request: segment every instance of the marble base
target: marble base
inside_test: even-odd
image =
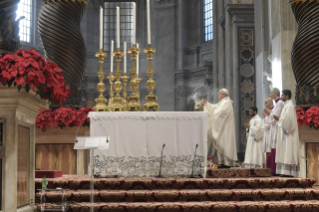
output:
[[[307,126],[303,126],[299,128],[300,148],[301,163],[300,164],[300,173],[301,177],[307,177],[316,179],[318,185],[319,179],[319,168],[318,161],[319,143],[319,131],[314,129]]]
[[[37,96],[35,90],[30,90],[28,94],[23,88],[20,92],[16,87],[9,88],[7,87],[0,87],[0,121],[4,123],[3,138],[3,145],[5,149],[4,159],[3,157],[2,176],[3,179],[2,184],[2,211],[8,212],[19,211],[33,211],[34,205],[35,186],[34,181],[35,159],[35,119],[40,109],[47,109],[49,105],[48,102],[42,100]],[[30,131],[29,155],[25,155],[29,161],[29,164],[27,190],[29,198],[27,204],[17,209],[18,205],[17,194],[17,180],[18,175],[17,171],[18,167],[18,141],[19,137],[18,128],[20,126],[27,127]]]

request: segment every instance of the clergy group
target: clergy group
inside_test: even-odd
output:
[[[251,118],[249,123],[243,123],[246,130],[247,141],[244,161],[241,167],[250,168],[270,168],[273,176],[290,177],[299,176],[300,172],[300,154],[298,128],[295,106],[291,100],[291,91],[286,89],[281,91],[277,88],[273,88],[264,103],[265,107],[261,108],[262,112],[262,117],[258,115],[258,108],[254,106],[249,108],[249,114]],[[221,89],[218,94],[219,102],[216,104],[210,104],[205,99],[201,101],[204,105],[204,111],[210,112],[210,117],[208,121],[208,143],[208,155],[212,155],[212,163],[218,164],[218,168],[229,168],[235,166],[236,161],[238,161],[237,157],[234,113],[232,100],[229,98],[227,89]]]

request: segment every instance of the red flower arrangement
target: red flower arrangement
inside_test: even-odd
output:
[[[46,61],[38,52],[33,49],[29,50],[18,50],[15,54],[9,53],[3,57],[0,54],[0,81],[4,86],[7,85],[10,87],[13,85],[18,87],[19,91],[21,88],[23,83],[27,83],[26,84],[25,88],[27,92],[32,88],[33,89],[37,88],[37,93],[41,98],[45,100],[47,99],[54,104],[58,103],[60,104],[64,103],[69,94],[71,93],[69,88],[65,84],[64,77],[61,72],[62,71],[57,65],[50,61]]]
[[[51,110],[53,109],[44,110],[40,110],[38,115],[36,118],[36,125],[37,127],[42,129],[42,132],[45,132],[47,128],[48,128],[53,125],[56,127],[59,127],[63,129],[65,127],[72,127],[89,126],[90,120],[90,118],[88,118],[88,113],[91,111],[95,111],[90,107],[82,108],[78,110],[72,107],[61,107],[53,111]]]
[[[313,106],[306,111],[300,107],[296,108],[297,117],[298,125],[300,126],[304,125],[303,124],[311,127],[311,128],[313,127],[318,130],[319,126],[319,107],[317,106]]]

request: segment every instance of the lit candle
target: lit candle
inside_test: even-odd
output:
[[[139,74],[139,54],[137,54],[136,63],[136,71],[138,77]],[[138,42],[136,46],[137,48],[138,49],[139,49],[139,45]]]
[[[148,44],[151,44],[151,25],[150,21],[151,23],[150,16],[150,0],[147,0],[147,24],[148,40]]]
[[[113,58],[114,46],[114,42],[112,39],[111,44],[111,73],[113,73]]]
[[[116,7],[117,11],[117,48],[120,48],[120,8],[118,7]]]
[[[124,72],[126,75],[127,67],[127,55],[126,57],[127,53],[126,55],[127,48],[127,44],[128,43],[124,42]]]
[[[103,47],[103,9],[100,5],[100,49],[104,48]]]
[[[136,3],[133,3],[133,44],[136,44]]]

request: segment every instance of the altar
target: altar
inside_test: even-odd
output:
[[[196,177],[206,177],[207,143],[207,119],[210,115],[205,112],[116,112],[112,113],[108,112],[90,112],[90,136],[105,136],[109,137],[109,149],[105,150],[94,150],[94,177],[154,177],[158,175],[161,167],[161,175],[164,177],[188,177],[192,175]]]

